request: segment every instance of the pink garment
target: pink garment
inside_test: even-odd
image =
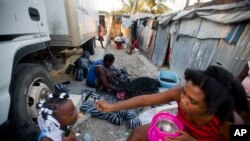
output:
[[[125,99],[125,91],[118,91],[117,94],[117,98],[120,102],[121,101]]]

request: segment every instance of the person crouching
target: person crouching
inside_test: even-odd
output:
[[[114,78],[115,80],[115,75],[112,73],[110,68],[114,62],[115,58],[113,54],[106,54],[103,59],[101,59],[97,61],[90,67],[86,80],[86,84],[91,87],[96,87],[97,89],[101,89],[102,87],[107,89],[116,90],[116,88],[112,86],[112,82]]]

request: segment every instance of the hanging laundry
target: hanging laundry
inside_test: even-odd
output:
[[[143,19],[143,22],[142,23],[144,27],[147,25],[147,18]]]
[[[154,21],[153,21],[151,29],[156,30],[158,30],[159,20],[158,22],[157,17],[155,17]]]

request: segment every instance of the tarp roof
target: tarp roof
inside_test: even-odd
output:
[[[138,12],[130,17],[135,20],[138,19],[140,19],[149,17],[153,17],[154,15],[155,14],[143,13]]]
[[[167,24],[172,20],[189,19],[189,18],[200,17],[208,20],[211,21],[218,22],[216,23],[228,24],[245,21],[246,20],[250,20],[250,1],[243,1],[243,2],[227,4],[212,6],[205,7],[196,9],[179,11],[160,15],[160,20],[159,24],[163,26]]]
[[[122,17],[122,24],[123,28],[129,28],[132,24],[134,20],[132,18]]]
[[[158,20],[159,20],[159,24],[163,27],[165,27],[172,19],[172,18],[176,16],[180,11],[176,11],[174,12],[166,13],[159,15]]]
[[[208,20],[214,22],[224,24],[229,24],[250,20],[250,1],[246,0],[241,2],[219,5],[204,7],[196,9],[177,11],[157,15],[146,13],[141,13],[139,12],[133,15],[129,18],[127,18],[124,21],[131,23],[131,21],[133,21],[137,19],[148,18],[153,18],[157,16],[159,21],[160,26],[165,27],[171,21],[183,19],[188,19],[196,17],[200,17]]]

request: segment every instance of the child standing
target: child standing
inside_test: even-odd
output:
[[[139,43],[137,39],[135,38],[133,41],[131,47],[130,45],[130,50],[129,54],[132,54],[132,50],[133,52],[134,48],[139,49]]]
[[[62,94],[50,94],[48,99],[46,101],[44,100],[40,101],[37,105],[37,108],[40,109],[39,115],[37,120],[41,131],[38,141],[75,141],[76,137],[73,131],[71,131],[69,127],[74,124],[76,123],[78,115],[77,111],[74,105],[70,99],[68,94],[64,93],[60,93]]]
[[[102,27],[101,21],[100,19],[98,29],[98,40],[100,41],[101,45],[101,46],[104,50],[105,47],[103,45],[104,37],[103,39],[104,32],[103,25]]]

